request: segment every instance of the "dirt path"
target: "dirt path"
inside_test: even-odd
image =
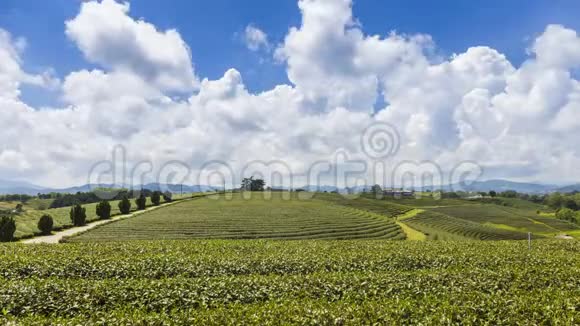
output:
[[[425,234],[410,227],[402,221],[409,218],[413,217],[422,212],[424,212],[424,209],[419,209],[415,208],[397,216],[395,216],[395,223],[401,227],[405,234],[408,240],[417,240],[422,241],[427,239],[427,236]]]
[[[88,223],[87,225],[79,227],[74,227],[53,233],[53,234],[46,236],[40,236],[20,241],[20,243],[29,244],[54,244],[58,243],[65,237],[72,236],[89,230],[95,227],[103,224],[110,223],[123,219],[132,217],[157,209],[178,203],[194,199],[194,198],[189,198],[177,200],[169,203],[165,203],[158,206],[153,206],[141,211],[137,211],[130,214],[122,215],[115,216],[110,219],[106,220],[100,220]]]

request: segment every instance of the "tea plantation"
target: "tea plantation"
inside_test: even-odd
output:
[[[351,200],[357,204],[348,206],[311,198],[301,199],[296,194],[284,193],[272,193],[268,199],[259,193],[253,193],[248,199],[239,193],[233,193],[231,198],[215,195],[196,199],[179,203],[163,209],[146,213],[136,217],[101,226],[81,235],[70,238],[70,242],[128,240],[173,239],[348,239],[406,239],[403,231],[389,216],[375,213],[384,211],[399,212],[409,208],[374,200],[365,201]]]
[[[150,324],[256,324],[324,324],[347,325],[372,324],[423,324],[430,325],[453,324],[549,324],[572,325],[580,323],[580,244],[576,241],[541,240],[534,242],[531,250],[522,241],[436,242],[358,240],[350,241],[187,240],[183,241],[140,241],[47,245],[0,244],[0,324],[76,325],[81,324],[133,325]]]

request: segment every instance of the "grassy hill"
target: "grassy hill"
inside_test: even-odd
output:
[[[270,199],[265,199],[262,193],[252,193],[251,199],[245,199],[241,193],[234,193],[232,199],[226,199],[222,196],[211,196],[181,203],[132,218],[99,227],[84,234],[69,239],[69,241],[94,241],[168,239],[359,239],[404,239],[405,235],[399,226],[391,219],[373,211],[389,212],[407,209],[379,202],[380,209],[373,201],[350,201],[351,205],[338,204],[330,201],[314,199],[299,199],[296,192],[291,199],[283,198],[290,193],[273,192]]]

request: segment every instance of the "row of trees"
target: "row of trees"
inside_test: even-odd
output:
[[[13,241],[16,228],[16,223],[13,216],[6,214],[0,217],[0,242],[6,242]],[[71,221],[74,226],[82,226],[86,224],[86,208],[79,204],[75,204],[70,208],[69,216]],[[44,214],[39,220],[37,226],[41,234],[47,235],[52,232],[54,225],[54,219],[49,214]],[[96,215],[102,220],[110,218],[112,209],[109,201],[103,200],[96,205]],[[170,192],[162,193],[158,191],[149,192],[152,205],[157,206],[161,204],[161,198],[166,202],[172,202],[172,195]],[[127,195],[118,202],[119,211],[123,214],[130,214],[132,204]],[[138,210],[145,210],[147,201],[146,191],[141,191],[139,196],[134,200]]]
[[[51,203],[50,208],[66,207],[78,204],[83,204],[96,203],[101,201],[104,195],[111,200],[121,200],[126,197],[130,199],[139,197],[143,195],[147,197],[151,197],[154,191],[143,189],[137,191],[122,189],[102,189],[94,192],[78,192],[74,194],[64,194],[56,196]]]

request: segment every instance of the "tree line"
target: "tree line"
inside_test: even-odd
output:
[[[147,197],[149,197],[153,206],[157,206],[161,204],[162,199],[167,203],[172,201],[172,192],[167,192],[163,193],[159,191],[140,190],[138,195],[134,200],[136,210],[146,210]],[[14,236],[16,229],[16,222],[14,216],[18,213],[0,212],[0,242],[9,242],[14,240]],[[82,226],[86,225],[87,214],[86,213],[86,208],[77,202],[71,208],[69,214],[70,219],[73,226]],[[49,235],[53,231],[54,225],[54,220],[52,216],[48,214],[43,214],[39,220],[37,226],[41,235]],[[112,208],[111,203],[107,200],[101,200],[96,206],[96,215],[102,220],[110,219],[112,215]],[[132,204],[129,196],[129,192],[126,192],[117,204],[121,214],[125,215],[131,213]]]

